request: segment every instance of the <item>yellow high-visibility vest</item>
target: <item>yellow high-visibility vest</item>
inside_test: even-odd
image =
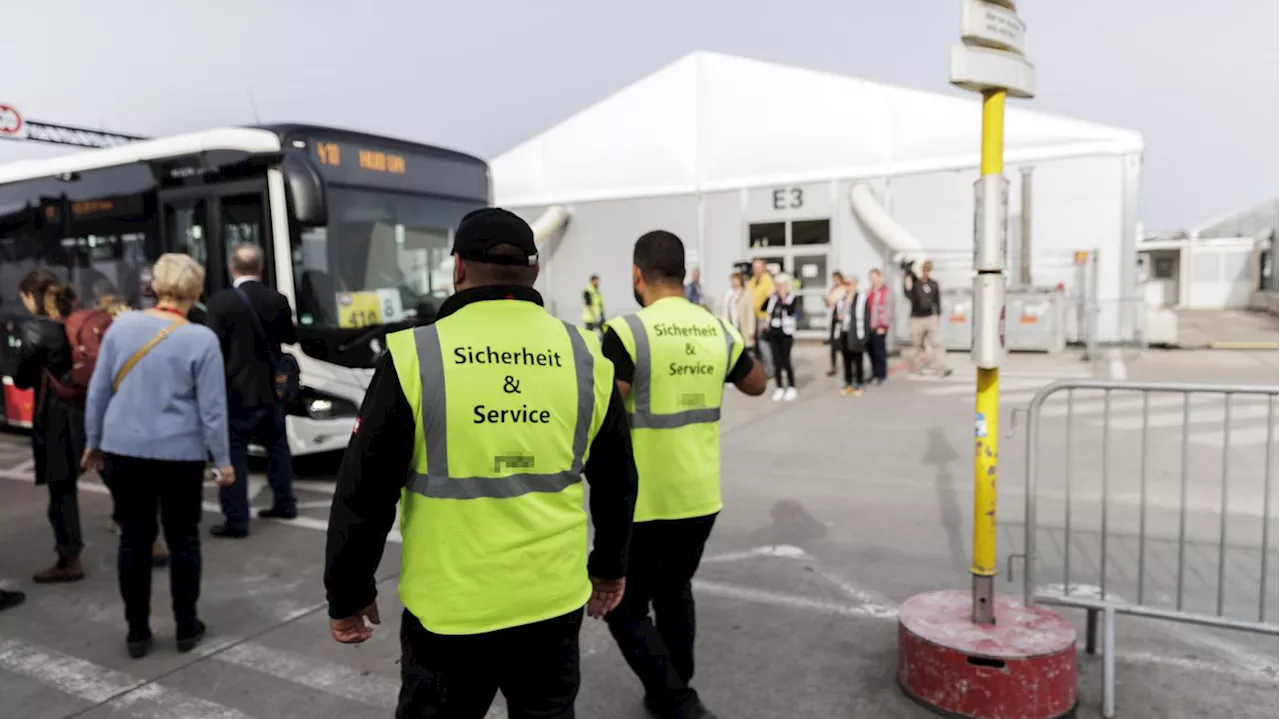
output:
[[[581,473],[606,411],[614,383],[613,365],[602,356],[595,335],[555,318],[532,301],[498,300],[470,303],[434,324],[389,335],[386,341],[405,395],[414,410],[416,429],[412,470],[401,499],[403,545],[399,595],[405,607],[430,631],[451,636],[484,633],[562,616],[583,606],[592,592],[587,572],[587,519]]]
[[[611,319],[606,325],[615,331],[634,363],[635,373],[626,405],[631,420],[633,448],[639,479],[639,488],[635,516],[636,521],[671,520],[711,515],[722,508],[720,485],[720,414],[727,374],[740,358],[744,345],[741,334],[714,315],[680,296],[660,300],[632,315]]]
[[[595,286],[588,284],[585,290],[586,295],[589,297],[590,301],[584,305],[583,312],[583,320],[584,324],[590,324],[594,325],[598,324],[603,320],[604,314],[604,308],[601,294]]]

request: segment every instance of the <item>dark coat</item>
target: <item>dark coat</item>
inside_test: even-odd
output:
[[[70,371],[72,365],[71,348],[63,324],[47,317],[37,317],[26,321],[22,326],[18,368],[15,377],[15,386],[36,391],[31,438],[37,484],[76,480],[80,473],[80,463],[85,444],[83,412],[58,397],[49,384],[46,371],[61,379]]]
[[[867,348],[867,343],[872,332],[870,325],[870,309],[868,303],[868,297],[866,293],[859,293],[856,300],[862,304],[863,318],[863,336],[861,340],[853,330],[852,324],[856,319],[856,314],[851,307],[849,314],[849,318],[841,335],[843,350],[850,352],[865,352]]]
[[[288,299],[278,292],[258,281],[248,281],[242,286],[268,337],[270,348],[257,337],[249,308],[235,289],[228,289],[217,292],[207,301],[205,322],[219,338],[226,367],[229,411],[245,410],[272,406],[276,401],[275,388],[270,361],[272,352],[278,352],[281,344],[297,343],[297,333]]]

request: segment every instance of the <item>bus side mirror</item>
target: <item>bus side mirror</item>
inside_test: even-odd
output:
[[[316,169],[308,159],[298,154],[286,154],[281,164],[286,186],[286,193],[294,218],[300,225],[314,227],[326,225],[328,221],[326,200],[322,181]]]

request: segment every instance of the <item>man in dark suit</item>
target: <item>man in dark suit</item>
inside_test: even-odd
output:
[[[292,490],[292,460],[285,430],[285,406],[276,394],[272,358],[279,353],[281,344],[297,343],[297,333],[288,299],[262,282],[263,251],[255,245],[238,245],[232,252],[230,267],[234,288],[215,293],[207,303],[206,323],[220,338],[226,368],[231,459],[236,475],[235,484],[220,489],[220,500],[225,522],[210,528],[214,537],[240,538],[248,535],[250,515],[247,479],[249,443],[255,442],[265,448],[268,458],[268,477],[274,499],[272,506],[259,512],[259,517],[293,519],[297,513],[295,497]]]

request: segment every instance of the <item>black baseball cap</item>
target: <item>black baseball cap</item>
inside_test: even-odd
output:
[[[528,223],[514,213],[501,208],[483,208],[469,213],[462,218],[454,237],[453,253],[462,259],[491,264],[522,266],[535,266],[538,262],[538,253],[533,231]],[[514,246],[523,253],[523,257],[505,256],[489,256],[489,249],[502,244]]]

